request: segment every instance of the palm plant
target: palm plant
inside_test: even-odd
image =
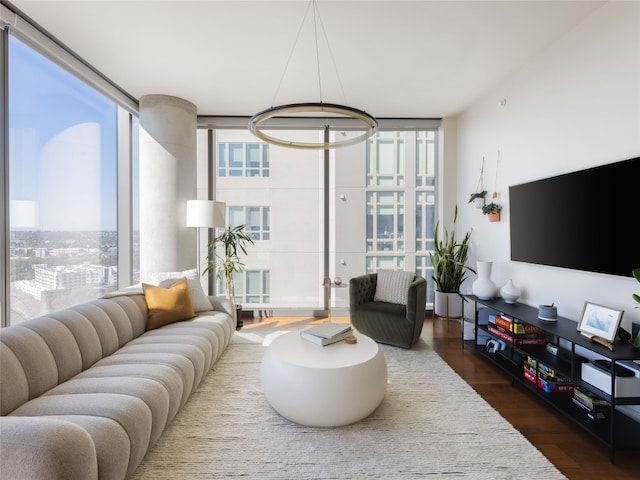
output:
[[[453,226],[453,230],[448,232],[446,228],[443,229],[443,238],[439,240],[439,222],[436,224],[434,236],[434,245],[433,252],[429,253],[431,263],[434,269],[433,279],[436,286],[436,290],[445,293],[459,293],[461,286],[469,272],[476,273],[473,269],[466,265],[470,245],[471,231],[466,233],[461,242],[456,240],[455,227],[457,223],[458,211],[458,207],[456,206],[454,215]]]
[[[240,254],[247,255],[246,244],[254,244],[253,240],[245,231],[246,225],[240,225],[235,227],[228,227],[225,231],[214,238],[209,249],[211,253],[206,257],[207,265],[203,273],[217,270],[218,275],[224,274],[227,298],[231,300],[235,306],[234,272],[240,272],[246,270],[245,266],[240,259]]]

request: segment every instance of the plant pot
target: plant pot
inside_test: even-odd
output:
[[[484,198],[480,197],[473,199],[473,205],[477,208],[482,208],[482,207],[484,204]]]
[[[487,214],[488,217],[490,222],[499,222],[500,220],[500,212],[492,212]]]
[[[459,293],[448,293],[437,291],[435,291],[434,306],[434,314],[438,317],[450,319],[458,319],[463,317],[463,300]]]

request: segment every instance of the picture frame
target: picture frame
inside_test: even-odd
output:
[[[624,311],[586,301],[584,305],[579,323],[577,329],[584,335],[590,338],[595,336],[612,343],[614,342]]]

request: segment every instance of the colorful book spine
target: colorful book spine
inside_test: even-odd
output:
[[[546,338],[522,338],[499,330],[498,328],[488,324],[488,331],[493,335],[509,344],[521,346],[528,345],[546,345]]]
[[[518,335],[523,335],[527,334],[540,335],[544,333],[540,328],[533,325],[516,322],[504,316],[496,315],[495,318],[495,325],[505,330],[506,331],[514,333]]]
[[[549,393],[572,393],[577,385],[567,379],[562,379],[562,381],[558,381],[558,379],[550,379],[536,370],[536,368],[525,362],[523,370],[523,376],[526,380],[535,385],[537,384],[538,388]]]
[[[528,381],[534,385],[537,383],[537,378],[536,373],[532,372],[528,369],[526,365],[525,366],[523,370],[523,377]]]
[[[552,382],[546,380],[539,376],[538,379],[538,387],[542,390],[549,393],[572,393],[577,385],[574,383]]]
[[[610,407],[610,403],[603,399],[598,397],[591,392],[583,388],[577,387],[574,391],[574,397],[575,401],[580,403],[589,409],[594,410],[602,410],[600,409],[608,410]]]
[[[558,371],[551,367],[543,363],[536,360],[533,357],[529,356],[527,358],[527,363],[535,368],[537,368],[539,372],[551,378],[564,378]]]

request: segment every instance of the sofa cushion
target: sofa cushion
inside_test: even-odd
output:
[[[169,406],[167,424],[174,418],[183,402],[185,391],[184,383],[180,372],[172,366],[168,365],[137,363],[130,364],[123,364],[95,366],[79,374],[75,379],[86,379],[90,378],[95,379],[122,378],[120,377],[150,379],[160,383],[169,395]]]
[[[82,393],[42,396],[31,400],[12,412],[11,416],[64,416],[69,421],[84,426],[82,421],[84,417],[96,417],[110,420],[112,424],[125,432],[128,439],[128,455],[126,468],[127,476],[131,474],[140,463],[149,448],[152,428],[152,412],[142,399],[126,394],[98,393]],[[98,459],[103,452],[97,451]]]
[[[43,397],[54,395],[66,395],[100,393],[107,393],[129,395],[143,400],[151,412],[152,418],[152,427],[149,446],[155,444],[169,421],[170,398],[169,393],[162,384],[152,379],[123,376],[104,378],[93,378],[89,377],[75,378],[63,383],[46,393]]]
[[[55,357],[45,340],[36,332],[19,324],[11,327],[2,328],[0,339],[0,358],[2,362],[2,368],[0,368],[0,382],[3,387],[0,391],[0,414],[5,415],[29,400],[35,398],[57,385],[58,373]],[[11,388],[4,388],[8,384]]]
[[[197,269],[192,269],[181,271],[176,271],[154,272],[149,275],[149,280],[145,283],[150,283],[154,285],[159,285],[163,281],[169,279],[178,279],[182,278],[193,279],[197,279],[198,277]]]
[[[193,375],[192,391],[198,386],[208,371],[209,370],[205,370],[206,355],[198,346],[186,343],[172,342],[170,337],[157,337],[157,341],[149,343],[141,343],[131,342],[117,352],[114,356],[139,354],[146,355],[151,354],[171,356],[172,355],[180,356],[187,359],[191,364]]]
[[[214,355],[214,348],[210,340],[201,335],[190,333],[182,332],[178,329],[177,333],[172,335],[163,333],[163,329],[155,329],[148,332],[144,335],[134,340],[127,345],[127,348],[138,345],[174,344],[179,346],[184,345],[189,345],[197,348],[204,355],[203,378],[213,365],[215,359]],[[217,342],[215,348],[215,353],[217,353]],[[124,353],[129,350],[123,350]]]
[[[112,366],[122,366],[123,368],[127,365],[165,365],[173,368],[179,374],[182,387],[182,397],[180,402],[180,406],[184,405],[197,385],[195,383],[195,371],[193,363],[183,355],[172,353],[158,353],[148,352],[122,353],[119,351],[114,354],[103,359],[86,372],[90,372],[97,367]]]
[[[96,462],[86,460],[96,458],[95,440],[86,429],[59,416],[53,417],[21,417],[1,416],[2,447],[0,453],[1,477],[9,479],[31,478],[36,479],[98,479],[98,467]],[[127,447],[125,466],[121,473],[126,473],[126,462],[128,462],[128,442]],[[119,439],[116,437],[111,440],[117,443]],[[110,478],[105,475],[99,478]],[[117,451],[116,447],[111,451]]]
[[[374,301],[387,302],[396,304],[407,305],[408,289],[415,276],[415,272],[410,272],[399,270],[388,270],[382,269],[377,271],[377,278],[376,289],[374,297]]]
[[[154,329],[178,321],[186,320],[192,318],[196,315],[194,311],[186,277],[174,283],[170,288],[163,288],[143,283],[143,287],[145,298],[149,312],[149,318],[147,322],[147,330]]]
[[[199,280],[195,278],[184,277],[187,281],[192,300],[193,308],[196,313],[204,311],[208,311],[213,309],[211,302],[205,293]],[[158,286],[165,288],[167,288],[175,284],[180,278],[168,278],[168,279],[161,281]]]

